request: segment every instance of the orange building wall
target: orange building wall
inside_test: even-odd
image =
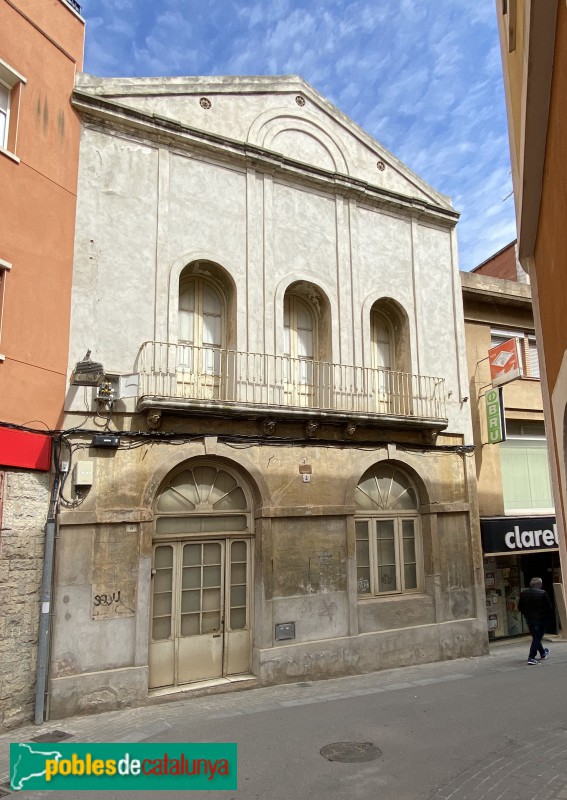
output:
[[[80,125],[69,103],[76,71],[82,69],[84,26],[82,19],[61,0],[0,0],[0,57],[28,80],[20,89],[21,99],[18,117],[18,132],[15,150],[19,164],[0,151],[0,258],[13,265],[6,277],[0,349],[6,360],[0,364],[0,421],[16,423],[42,423],[51,428],[58,427],[61,419],[66,380]]]
[[[558,10],[554,65],[541,206],[535,252],[535,261],[538,287],[542,287],[538,294],[549,394],[552,395],[567,344],[567,327],[565,323],[567,300],[567,185],[566,177],[567,153],[567,126],[565,122],[567,114],[567,9],[564,3],[558,3]]]

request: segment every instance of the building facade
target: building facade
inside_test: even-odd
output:
[[[58,0],[38,3],[27,0],[0,0],[0,184],[3,188],[0,198],[0,599],[0,725],[9,727],[28,720],[33,710],[45,528],[50,499],[51,437],[45,433],[62,425],[66,382],[80,125],[70,102],[76,70],[82,68],[84,25],[77,6]]]
[[[458,217],[447,198],[438,194],[299,78],[98,79],[84,74],[77,81],[73,102],[83,124],[81,151],[65,443],[68,463],[58,535],[49,693],[51,717],[147,702],[148,697],[182,691],[322,678],[486,652],[487,643],[481,548],[479,534],[455,227]]]
[[[557,530],[549,466],[549,461],[530,288],[515,257],[514,242],[471,273],[461,273],[474,440],[480,521],[483,552],[488,631],[491,640],[527,633],[527,628],[518,608],[519,594],[533,576],[541,577],[551,597],[555,597],[557,587],[562,585]],[[486,407],[495,401],[488,356],[489,349],[513,338],[519,341],[523,376],[501,387],[505,437],[504,441],[491,441]],[[548,632],[557,633],[561,604],[559,599],[557,613],[548,623]],[[521,280],[492,277],[503,274],[518,275]]]
[[[567,498],[567,335],[564,324],[564,298],[566,289],[565,250],[567,234],[563,222],[567,208],[566,168],[567,146],[564,99],[567,82],[567,4],[562,0],[540,3],[529,0],[517,0],[507,3],[500,0],[496,3],[503,66],[517,225],[519,259],[531,278],[536,328],[539,343],[544,405],[551,447],[551,468],[563,573],[567,569],[566,520]]]

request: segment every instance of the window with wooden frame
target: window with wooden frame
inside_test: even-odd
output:
[[[298,359],[304,363],[313,361],[316,350],[316,326],[313,311],[305,300],[294,294],[286,294],[284,304],[284,354],[293,359]],[[308,382],[308,370],[305,366],[302,372],[302,383]]]
[[[180,353],[179,364],[187,369],[209,375],[216,375],[220,374],[221,350],[224,346],[225,326],[225,308],[224,299],[216,287],[207,279],[196,276],[181,280],[179,296],[178,327],[178,340]]]
[[[0,81],[0,147],[6,149],[9,120],[10,102],[10,88]]]
[[[315,313],[307,301],[295,294],[286,293],[284,300],[284,358],[282,366],[286,402],[291,405],[309,406],[314,402],[314,359],[317,352],[317,326]]]
[[[26,79],[18,72],[0,58],[0,151],[18,161],[16,154],[18,127],[18,120],[22,85],[26,84]]]
[[[371,317],[372,359],[374,367],[390,370],[396,362],[395,355],[395,341],[391,324],[384,314],[380,313],[379,311],[373,310]]]
[[[374,466],[365,473],[358,485],[355,494],[356,513],[355,518],[357,568],[357,592],[361,598],[380,595],[387,595],[421,591],[423,584],[423,571],[419,503],[417,493],[407,475],[398,468],[388,463],[381,463]]]
[[[6,291],[7,277],[12,267],[10,263],[1,259],[0,260],[0,350],[2,347],[2,332],[4,312],[5,305]],[[5,356],[0,352],[0,362],[5,361]]]

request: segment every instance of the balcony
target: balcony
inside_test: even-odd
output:
[[[441,429],[446,426],[445,387],[444,379],[410,374],[388,370],[215,348],[148,341],[141,346],[138,363],[140,382],[138,408],[143,411],[154,409],[215,413],[230,412],[238,416],[258,417],[264,416],[309,418],[315,416],[320,419],[347,420],[391,426],[403,422],[405,426]]]

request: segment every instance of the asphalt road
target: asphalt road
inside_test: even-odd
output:
[[[56,728],[73,734],[73,741],[201,742],[238,742],[238,791],[195,791],[198,800],[213,798],[279,800],[447,800],[567,800],[567,642],[551,642],[551,659],[535,667],[526,666],[526,643],[497,647],[486,657],[397,669],[349,678],[260,689],[212,697],[187,699],[158,706],[49,723],[44,730]],[[342,743],[372,743],[381,753],[377,759],[361,763],[342,763],[325,759],[320,752],[327,744]],[[0,762],[5,773],[7,740],[26,741],[39,730],[32,726],[0,739]],[[18,792],[19,797],[69,800],[69,792],[27,792]],[[133,792],[83,792],[79,796],[83,799],[133,797]],[[181,797],[180,792],[145,791],[142,798]]]

